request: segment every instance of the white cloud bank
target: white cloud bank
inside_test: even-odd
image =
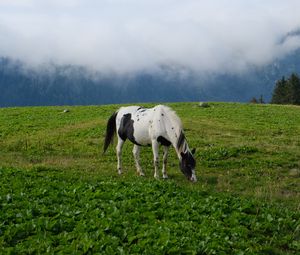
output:
[[[300,38],[299,33],[290,33],[300,29],[300,0],[205,0],[63,0],[0,0],[0,55],[19,59],[31,65],[37,65],[50,62],[61,64],[72,64],[86,66],[101,71],[131,72],[148,69],[153,69],[160,65],[178,65],[202,72],[236,72],[244,69],[251,65],[258,66],[266,64],[295,50],[300,48]]]

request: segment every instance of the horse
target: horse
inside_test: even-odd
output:
[[[197,180],[195,170],[196,162],[194,157],[195,149],[190,150],[182,126],[181,120],[171,108],[163,105],[158,105],[152,108],[145,108],[138,106],[132,106],[122,107],[112,114],[107,123],[103,151],[105,153],[110,144],[113,142],[113,138],[116,132],[118,139],[116,149],[118,174],[122,174],[122,148],[124,143],[128,138],[134,145],[132,150],[136,166],[137,172],[140,176],[145,176],[140,164],[140,150],[142,146],[152,146],[154,161],[154,177],[159,178],[158,168],[159,166],[159,145],[163,146],[163,162],[162,175],[164,179],[168,178],[166,167],[167,163],[168,150],[171,145],[174,147],[179,160],[179,165],[182,172],[189,181],[196,182]]]

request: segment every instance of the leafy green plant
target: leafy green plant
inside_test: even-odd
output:
[[[187,182],[178,169],[178,160],[174,150],[170,150],[168,173],[171,180],[165,181],[153,180],[152,148],[142,148],[141,162],[146,174],[145,178],[136,177],[131,144],[125,143],[123,153],[124,175],[118,176],[116,169],[116,158],[113,146],[102,156],[102,143],[107,119],[119,105],[99,106],[69,107],[70,113],[62,114],[63,107],[0,108],[0,253],[23,254],[65,253],[80,254],[247,254],[299,254],[299,214],[300,188],[299,184],[300,130],[300,112],[298,107],[292,106],[263,105],[224,103],[209,103],[210,107],[201,109],[196,103],[175,103],[170,105],[181,117],[190,146],[196,148],[198,182],[194,184]]]
[[[265,250],[274,251],[279,251],[292,254],[299,251],[300,220],[300,213],[274,204],[266,204],[253,199],[243,199],[220,193],[207,193],[200,190],[194,191],[178,186],[175,181],[152,181],[136,178],[132,180],[99,177],[83,178],[80,172],[62,172],[58,170],[39,168],[28,171],[8,168],[1,168],[1,191],[0,195],[1,207],[0,243],[2,252],[25,253],[36,253],[69,252],[81,254],[86,253],[115,253],[119,254],[146,253],[152,254],[163,253],[216,254],[221,252],[225,254],[242,252],[257,253]]]

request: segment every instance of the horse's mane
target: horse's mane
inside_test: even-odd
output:
[[[177,138],[177,142],[176,146],[179,151],[184,151],[185,149],[185,135],[184,135],[182,123],[175,111],[170,108],[166,106],[163,106],[163,108],[164,112],[168,115],[169,119],[173,126],[175,126],[176,123],[177,131],[176,129],[178,137]]]

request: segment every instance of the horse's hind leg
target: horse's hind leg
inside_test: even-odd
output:
[[[169,178],[168,177],[166,169],[167,163],[167,159],[169,147],[167,146],[163,146],[163,152],[164,150],[163,159],[163,166],[162,170],[163,178],[165,179]]]
[[[123,140],[118,136],[118,142],[116,148],[117,160],[118,164],[117,162],[118,173],[121,174],[122,174],[122,148],[125,141]]]
[[[133,150],[133,155],[135,160],[137,171],[137,172],[140,176],[144,176],[144,172],[143,172],[141,167],[140,164],[140,146],[136,145],[134,145]]]
[[[152,143],[152,147],[154,159],[154,178],[159,178],[158,170],[159,166],[159,145],[157,141],[155,140],[153,140]]]

